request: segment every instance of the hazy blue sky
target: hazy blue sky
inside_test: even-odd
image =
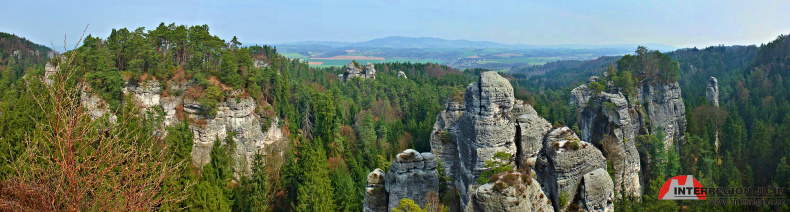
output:
[[[88,33],[105,38],[112,29],[125,27],[133,29],[142,26],[153,30],[160,22],[190,25],[209,24],[212,33],[228,40],[235,35],[244,43],[279,43],[311,40],[316,41],[362,41],[389,36],[434,37],[543,45],[554,44],[631,44],[658,43],[683,47],[766,43],[781,34],[790,33],[790,1],[736,1],[724,0],[702,1],[528,1],[414,0],[379,0],[339,1],[296,0],[284,1],[134,1],[39,1],[14,0],[4,2],[0,22],[0,31],[15,33],[36,42],[61,46],[66,33],[73,43],[88,23]]]

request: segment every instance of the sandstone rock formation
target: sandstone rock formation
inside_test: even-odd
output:
[[[597,169],[592,172],[585,174],[583,177],[579,193],[580,197],[578,205],[582,206],[581,208],[587,211],[614,211],[614,207],[613,203],[614,199],[613,186],[613,182],[605,169]]]
[[[715,107],[719,107],[719,93],[718,82],[716,78],[714,77],[710,77],[706,90],[706,97],[709,104],[715,106]]]
[[[500,76],[495,72],[483,72],[480,77],[479,81],[472,83],[467,87],[464,99],[466,111],[456,124],[458,132],[455,136],[457,141],[460,167],[456,176],[455,183],[461,194],[466,194],[468,186],[475,184],[477,179],[485,168],[485,161],[492,158],[496,152],[505,152],[517,156],[516,135],[516,125],[510,118],[510,113],[515,101],[513,94],[513,89],[508,80]],[[467,197],[461,195],[463,207],[468,201]]]
[[[263,117],[255,112],[256,104],[252,98],[239,96],[235,98],[229,98],[218,104],[216,116],[206,116],[201,111],[203,106],[195,100],[182,95],[174,96],[163,96],[163,89],[159,81],[153,80],[134,84],[128,83],[123,89],[125,95],[132,96],[131,100],[145,111],[151,110],[156,107],[160,107],[164,112],[164,119],[162,129],[156,131],[158,136],[165,136],[164,127],[171,126],[180,122],[177,113],[182,112],[184,118],[189,118],[193,123],[189,126],[194,135],[194,144],[192,152],[192,163],[199,168],[210,162],[209,154],[215,140],[226,138],[228,132],[235,133],[234,140],[236,148],[233,157],[237,162],[233,168],[237,174],[249,174],[254,155],[265,146],[284,139],[282,132],[277,126],[277,117],[269,118],[275,121],[263,123],[268,117]],[[109,112],[105,102],[99,97],[90,93],[87,84],[81,96],[81,102],[93,118],[97,118],[104,114]],[[192,85],[188,83],[181,84],[172,82],[169,86],[171,93],[182,93]],[[266,132],[262,131],[264,124],[269,126]]]
[[[445,104],[444,110],[438,114],[430,140],[432,151],[440,159],[446,170],[446,176],[454,178],[454,185],[450,183],[450,189],[457,189],[460,195],[461,207],[467,211],[548,211],[566,209],[558,207],[559,197],[564,193],[570,196],[566,203],[571,203],[581,209],[597,210],[610,208],[614,189],[611,178],[601,178],[593,177],[599,174],[597,170],[603,170],[606,177],[606,159],[596,145],[582,141],[567,127],[553,129],[550,123],[539,116],[531,106],[513,97],[513,89],[509,82],[495,72],[483,72],[478,81],[470,84],[463,95],[451,95]],[[498,152],[510,153],[514,157],[509,160],[518,170],[494,176],[503,176],[514,173],[534,176],[538,180],[520,178],[519,184],[514,181],[500,182],[495,179],[486,185],[478,185],[477,180],[483,171],[489,170],[483,164]],[[633,151],[636,163],[635,180],[638,186],[639,157],[634,147]],[[577,89],[579,96],[593,96],[589,90]],[[617,102],[627,108],[627,101]],[[591,185],[603,180],[602,185]],[[597,81],[597,78],[590,78],[591,82]]]
[[[377,168],[372,172],[368,174],[367,179],[367,184],[365,188],[365,193],[364,197],[363,210],[365,212],[388,212],[389,197],[385,189],[385,181],[384,179],[385,175],[383,170]]]
[[[50,77],[54,75],[60,70],[59,67],[57,67],[53,65],[49,62],[47,62],[45,66],[45,70],[44,79],[46,85],[48,86],[52,85],[53,81]]]
[[[428,152],[420,153],[412,149],[408,149],[397,155],[386,175],[384,175],[382,169],[377,169],[369,174],[365,193],[364,208],[365,211],[390,211],[398,206],[401,199],[406,198],[411,199],[422,208],[425,208],[428,203],[432,203],[434,207],[438,205],[439,199],[439,174],[437,170],[438,162],[436,158],[433,154]]]
[[[591,144],[580,140],[571,129],[565,127],[561,127],[553,130],[545,136],[543,150],[537,161],[536,167],[536,171],[538,175],[538,180],[544,188],[543,189],[549,196],[552,201],[553,206],[559,210],[563,210],[566,208],[559,208],[560,205],[569,205],[577,195],[579,186],[585,174],[595,171],[597,169],[606,169],[606,160],[600,150]],[[560,203],[561,196],[567,195],[569,202],[564,203]]]
[[[470,201],[465,211],[497,212],[502,211],[510,212],[533,211],[545,211],[543,212],[555,211],[549,199],[541,190],[541,185],[530,177],[518,172],[512,172],[497,176],[498,180],[479,186],[471,186],[475,189],[470,190],[469,197]]]
[[[664,135],[665,148],[670,148],[674,142],[683,138],[685,131],[685,107],[681,98],[681,91],[678,83],[660,83],[644,82],[637,86],[634,96],[627,97],[620,93],[592,93],[587,83],[574,89],[569,101],[579,107],[580,117],[581,140],[588,141],[602,148],[608,159],[613,164],[615,175],[615,191],[619,196],[621,188],[625,188],[630,195],[641,196],[641,185],[638,174],[641,170],[639,155],[635,145],[637,135],[650,134],[659,127],[663,129]]]
[[[437,118],[430,136],[431,151],[437,158],[441,160],[443,167],[445,167],[445,175],[455,179],[455,172],[452,170],[457,170],[459,166],[458,161],[458,149],[456,141],[453,137],[458,133],[458,128],[454,125],[465,112],[465,107],[463,95],[459,93],[446,100],[444,109],[437,114]],[[454,187],[452,182],[447,184]]]
[[[399,205],[399,201],[403,198],[408,198],[412,200],[422,208],[426,206],[429,201],[428,197],[437,198],[433,201],[438,202],[439,176],[437,169],[438,163],[434,155],[428,152],[420,153],[412,149],[408,149],[403,152],[398,154],[392,164],[386,176],[386,182],[385,187],[388,194],[388,209],[391,210]]]
[[[347,65],[345,74],[337,75],[339,79],[344,81],[344,82],[349,80],[349,79],[357,77],[365,79],[375,79],[376,70],[375,69],[373,64],[369,63],[368,62],[364,68],[363,66],[362,70],[361,70],[355,66],[356,65],[352,62]]]

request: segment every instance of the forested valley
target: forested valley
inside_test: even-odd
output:
[[[54,50],[8,33],[0,35],[0,211],[114,211],[118,210],[205,211],[362,211],[369,174],[376,169],[389,170],[398,154],[410,148],[422,153],[432,151],[430,138],[439,113],[451,99],[461,99],[469,84],[480,80],[483,69],[458,70],[437,64],[387,63],[373,64],[375,79],[341,77],[351,68],[311,68],[306,62],[281,56],[275,46],[245,45],[235,37],[228,41],[211,34],[208,25],[189,26],[163,23],[154,29],[113,29],[107,38],[86,35],[73,50],[46,55]],[[600,57],[590,61],[560,61],[500,74],[512,84],[515,99],[522,100],[555,128],[567,126],[581,136],[579,108],[570,102],[572,89],[586,83],[591,75],[601,79],[587,84],[594,93],[619,93],[632,98],[642,82],[679,83],[685,108],[685,135],[674,148],[664,150],[661,129],[635,140],[642,157],[655,159],[642,162],[643,197],[624,196],[614,201],[616,211],[721,211],[767,211],[788,210],[788,206],[715,206],[703,201],[660,201],[655,195],[667,179],[677,175],[692,175],[707,187],[789,187],[790,174],[790,84],[782,81],[790,76],[790,37],[781,34],[775,41],[759,46],[717,46],[661,52],[639,48],[634,55]],[[265,134],[275,127],[282,136],[250,153],[238,154],[242,137],[231,124],[211,140],[206,163],[196,162],[195,141],[207,136],[199,129],[214,126],[212,121],[250,100],[254,105],[249,116]],[[457,210],[459,191],[448,188],[441,161],[439,203],[430,210]],[[130,88],[143,88],[155,81],[158,87],[156,104],[141,103]],[[719,106],[715,106],[704,96],[711,77],[718,78]],[[490,176],[515,170],[495,158],[487,162]],[[172,115],[159,101],[169,97],[181,100]],[[402,201],[398,210],[424,211],[413,202]],[[507,162],[510,155],[496,154]],[[99,102],[88,109],[85,102]],[[364,65],[351,63],[361,70]]]

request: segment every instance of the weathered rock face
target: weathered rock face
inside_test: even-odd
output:
[[[97,119],[101,117],[105,114],[109,112],[109,105],[102,99],[97,95],[92,93],[90,89],[90,85],[84,83],[81,93],[80,98],[80,102],[92,119]],[[115,115],[111,115],[111,120],[116,119]]]
[[[591,144],[580,140],[570,128],[562,127],[553,130],[544,137],[544,146],[536,165],[536,171],[540,182],[543,186],[544,193],[547,193],[552,201],[553,206],[559,210],[564,210],[564,208],[558,208],[560,204],[560,196],[567,195],[570,204],[577,195],[579,186],[585,174],[592,172],[597,169],[606,169],[606,160],[600,150]]]
[[[710,77],[706,90],[706,96],[708,103],[716,107],[719,107],[719,95],[718,82],[716,78],[714,77]]]
[[[189,125],[194,135],[195,142],[192,153],[193,160],[193,164],[200,167],[210,162],[210,151],[217,138],[221,139],[226,137],[228,132],[232,132],[236,133],[234,140],[236,147],[233,157],[238,162],[234,169],[237,173],[250,173],[250,165],[254,155],[262,148],[266,145],[281,140],[283,135],[279,132],[274,132],[279,130],[276,126],[272,127],[265,133],[261,131],[261,124],[272,124],[270,123],[261,123],[261,119],[254,111],[256,105],[252,98],[239,98],[239,100],[229,99],[219,104],[216,116],[212,117],[206,117],[199,113],[201,105],[190,99],[184,99],[184,110],[189,118],[198,122],[205,122],[205,126]],[[270,135],[269,139],[274,140],[267,140],[266,135]]]
[[[173,125],[182,121],[177,118],[178,108],[183,107],[184,116],[195,122],[189,126],[194,135],[194,144],[192,154],[192,161],[195,166],[200,167],[210,162],[210,151],[216,139],[224,139],[229,131],[236,134],[234,140],[236,148],[233,156],[236,161],[234,168],[236,174],[247,174],[251,172],[250,165],[255,154],[265,146],[284,139],[282,132],[277,126],[277,119],[269,123],[261,123],[265,119],[255,112],[256,104],[252,98],[247,97],[229,98],[223,102],[219,103],[216,115],[212,117],[205,116],[201,112],[202,106],[194,99],[186,98],[182,95],[176,96],[162,96],[163,89],[158,81],[147,81],[136,85],[128,83],[124,89],[124,94],[132,96],[132,101],[145,111],[155,107],[160,107],[164,112],[164,127]],[[108,111],[106,104],[100,97],[92,94],[84,88],[81,100],[83,105],[88,109],[90,115],[95,118],[99,117]],[[178,93],[182,93],[189,88],[190,84],[182,84],[172,83],[169,88]],[[266,132],[262,132],[262,124],[270,125]],[[165,136],[165,133],[156,133],[160,136]]]
[[[358,69],[353,62],[347,65],[346,72],[345,74],[338,75],[338,78],[344,81],[357,77],[365,79],[375,79],[376,70],[375,69],[373,64],[369,63],[368,62],[364,68],[363,66],[363,70]]]
[[[610,177],[605,169],[597,169],[592,172],[585,174],[583,177],[580,190],[580,201],[579,205],[586,211],[614,211],[614,207],[613,203],[614,197],[613,189],[614,185]]]
[[[456,134],[459,156],[459,168],[455,183],[461,194],[466,194],[467,187],[476,183],[475,181],[485,169],[485,161],[492,158],[496,152],[505,152],[515,156],[517,152],[516,139],[516,124],[511,121],[509,116],[515,101],[513,94],[513,89],[509,82],[495,72],[483,72],[478,82],[472,83],[467,87],[464,99],[466,111],[456,124],[458,129],[458,134]],[[467,196],[461,195],[462,208],[469,202]]]
[[[59,71],[59,67],[57,67],[53,65],[49,62],[47,62],[45,66],[45,71],[44,80],[46,85],[48,86],[52,85],[53,81],[50,77],[54,75]]]
[[[445,167],[445,175],[454,179],[455,179],[455,172],[452,170],[457,170],[459,166],[458,161],[458,152],[456,140],[454,137],[458,133],[458,129],[455,124],[465,112],[465,107],[463,95],[457,94],[454,97],[448,98],[445,104],[444,110],[438,113],[433,129],[430,135],[431,152],[439,159],[441,160],[443,167]],[[447,184],[454,187],[452,182]]]
[[[642,88],[637,90],[637,98],[644,107],[647,116],[640,121],[649,121],[650,124],[642,123],[642,127],[647,127],[647,131],[651,132],[657,127],[662,127],[666,136],[664,140],[668,149],[673,142],[682,138],[685,133],[685,106],[683,102],[679,83],[675,82],[674,83],[655,85],[643,85]]]
[[[599,169],[606,170],[606,160],[600,150],[590,143],[583,142],[567,127],[552,130],[551,124],[539,116],[531,106],[513,98],[513,89],[509,82],[494,72],[483,72],[478,82],[469,84],[463,97],[451,96],[447,101],[444,110],[439,113],[431,137],[432,151],[441,159],[446,170],[446,175],[454,178],[454,187],[460,193],[461,207],[468,211],[549,211],[557,209],[559,197],[563,192],[572,194],[569,203],[577,200],[579,206],[590,202],[592,208],[599,206],[602,199],[612,199],[607,196],[613,193],[612,187],[589,187],[589,190],[578,191],[584,182],[584,175]],[[477,185],[477,179],[483,171],[487,170],[483,164],[498,152],[510,153],[514,157],[509,160],[524,173],[533,173],[538,178],[537,182],[528,177],[515,185],[511,179],[507,185],[500,182],[493,182],[483,185]],[[637,170],[634,174],[638,177],[638,154],[636,154]],[[582,192],[589,196],[583,198]]]
[[[685,128],[685,107],[681,98],[680,86],[676,83],[656,84],[645,83],[637,87],[635,96],[629,99],[620,93],[606,93],[592,94],[586,84],[575,88],[570,98],[570,102],[578,105],[580,109],[580,128],[582,132],[581,139],[590,142],[603,149],[608,159],[613,165],[615,176],[615,191],[619,196],[621,188],[625,188],[626,192],[637,197],[641,196],[641,186],[638,174],[641,170],[639,154],[635,145],[637,135],[650,134],[658,127],[662,127],[665,136],[664,140],[667,148],[684,136]]]
[[[423,209],[428,202],[434,202],[434,206],[439,200],[439,174],[436,169],[439,165],[434,155],[429,152],[420,153],[412,149],[407,149],[396,156],[386,176],[384,187],[386,191],[388,202],[386,206],[388,210],[398,207],[401,199],[407,198],[412,200]],[[366,208],[381,208],[380,202],[384,198],[371,198],[370,202],[366,197]],[[371,175],[375,175],[379,174],[376,170],[367,175],[370,183]],[[374,179],[374,182],[381,182]]]
[[[539,153],[543,148],[543,134],[551,129],[551,124],[546,120],[541,117],[539,117],[532,107],[528,106],[531,112],[518,116],[517,121],[517,133],[520,137],[517,137],[518,153],[517,158],[519,158],[519,167],[535,167],[536,160]]]
[[[479,186],[472,186],[469,196],[470,202],[464,211],[478,211],[485,212],[490,211],[494,212],[505,211],[511,212],[532,211],[546,211],[544,212],[554,211],[553,207],[550,203],[548,196],[544,194],[539,183],[530,177],[517,172],[502,175],[498,181],[492,182]],[[510,178],[508,181],[503,178]]]
[[[388,212],[389,197],[385,189],[385,175],[383,170],[377,168],[372,172],[368,174],[367,179],[367,184],[365,190],[364,200],[363,207],[363,211],[368,212]]]

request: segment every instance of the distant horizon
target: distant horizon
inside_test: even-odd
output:
[[[451,40],[487,41],[505,44],[547,45],[581,45],[660,44],[681,48],[742,45],[760,45],[774,40],[778,35],[790,33],[790,26],[786,22],[790,17],[790,1],[771,0],[754,2],[734,1],[645,1],[635,2],[601,1],[592,2],[575,0],[560,3],[507,0],[496,2],[438,0],[434,1],[400,0],[382,0],[374,1],[356,0],[327,2],[318,0],[262,2],[247,0],[229,2],[178,0],[165,2],[145,0],[135,2],[82,0],[78,2],[50,1],[37,2],[25,1],[11,1],[4,4],[8,9],[0,21],[0,31],[16,34],[37,43],[62,47],[63,35],[67,35],[71,44],[77,41],[86,25],[90,24],[86,34],[106,38],[112,29],[144,27],[150,31],[163,22],[189,26],[208,24],[212,33],[227,41],[236,35],[242,43],[277,44],[310,41],[358,42],[391,36],[433,37]]]

